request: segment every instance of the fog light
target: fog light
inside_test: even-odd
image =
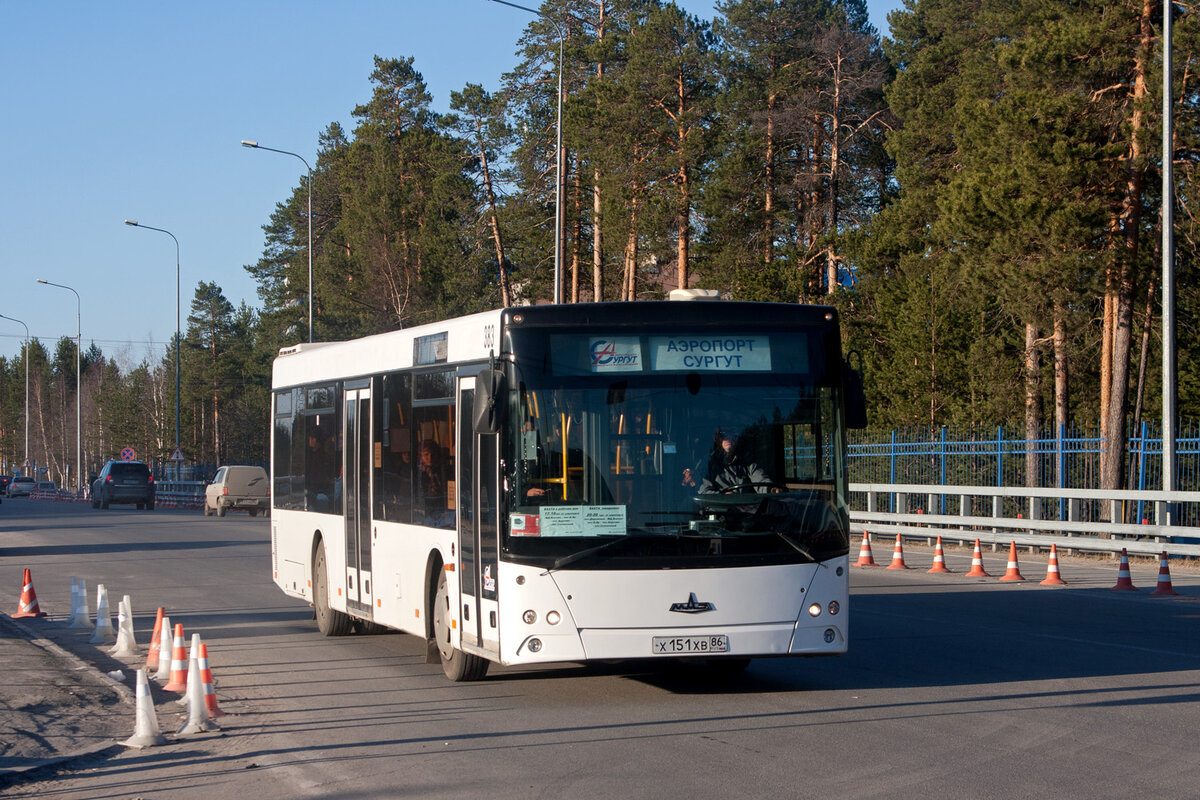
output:
[[[532,653],[538,653],[542,648],[542,642],[537,638],[531,638],[527,644],[527,649]]]
[[[816,617],[820,615],[822,611],[822,609],[819,603],[812,603],[808,608],[808,612],[812,617]]]
[[[824,633],[824,642],[831,644],[835,641],[836,635],[834,629],[826,629]]]
[[[522,619],[525,623],[531,625],[535,623],[537,619],[537,613],[533,610],[528,610],[524,612]]]
[[[546,618],[546,622],[551,625],[557,625],[561,620],[561,615],[556,611],[552,611],[547,613]]]
[[[828,613],[832,615],[836,615],[840,610],[840,604],[836,601],[831,601],[827,607]]]

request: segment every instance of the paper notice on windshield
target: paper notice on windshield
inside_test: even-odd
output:
[[[626,509],[624,505],[606,506],[541,506],[540,511],[540,535],[544,537],[557,536],[595,537],[602,536],[620,536],[626,534]]]
[[[770,338],[765,336],[680,335],[682,336],[650,337],[651,370],[726,371],[769,371],[771,367]]]

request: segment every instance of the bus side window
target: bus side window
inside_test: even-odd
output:
[[[407,373],[393,373],[376,379],[375,404],[375,441],[379,457],[375,465],[374,518],[381,520],[406,523],[412,522],[412,483],[413,465],[412,436],[411,375]]]
[[[455,406],[451,403],[413,408],[413,506],[412,523],[451,530],[455,527],[455,499],[454,420]]]

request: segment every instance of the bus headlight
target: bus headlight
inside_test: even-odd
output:
[[[830,601],[827,607],[828,613],[832,615],[836,615],[840,610],[840,604],[836,601]]]
[[[813,617],[818,617],[822,612],[822,606],[818,603],[812,603],[808,608],[808,613]]]
[[[542,642],[537,638],[533,638],[528,641],[527,646],[528,651],[532,653],[538,653],[542,648]]]
[[[555,611],[549,611],[546,616],[546,622],[551,625],[557,625],[561,620],[561,616],[559,612]]]
[[[537,614],[534,610],[530,609],[525,611],[522,617],[523,621],[527,624],[531,625],[535,623],[537,619]]]

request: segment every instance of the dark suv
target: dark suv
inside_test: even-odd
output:
[[[110,503],[125,504],[135,504],[138,510],[153,510],[155,502],[155,487],[153,478],[147,465],[143,462],[110,460],[105,465],[92,485],[92,507],[108,509]]]

